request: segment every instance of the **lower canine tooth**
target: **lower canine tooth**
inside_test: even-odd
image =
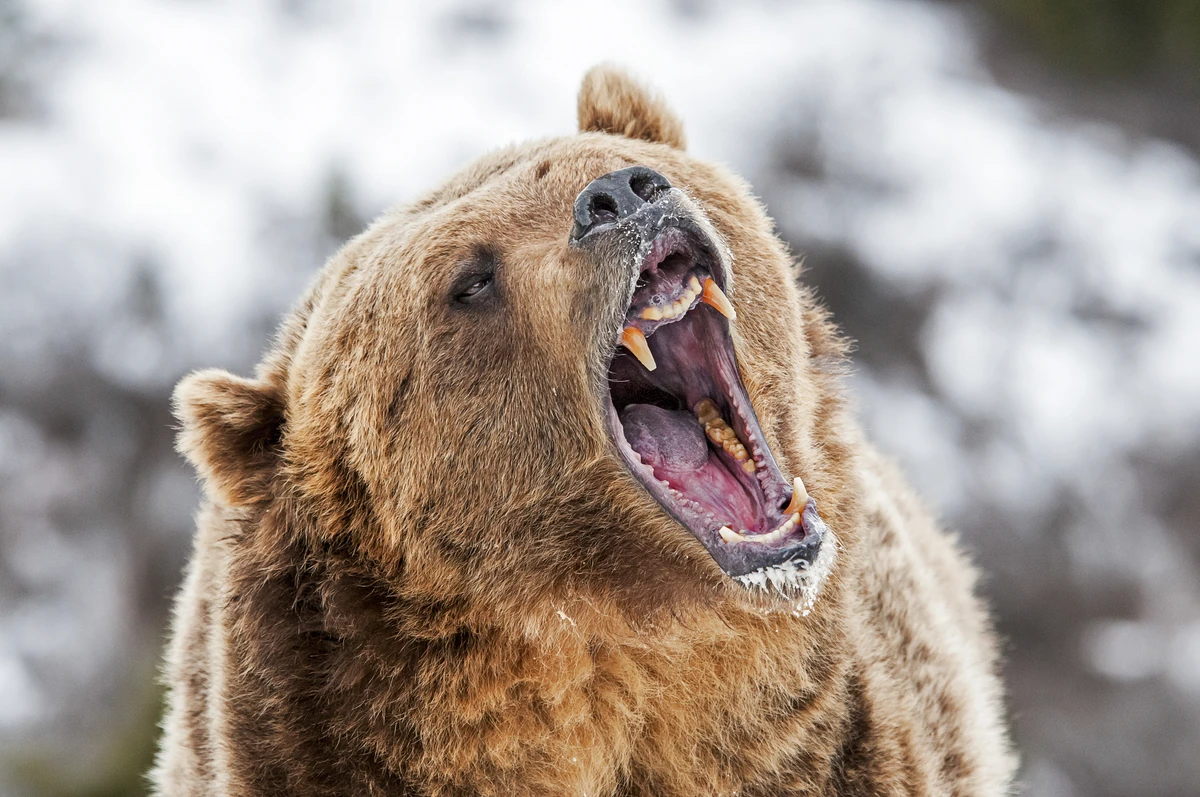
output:
[[[808,499],[808,495],[804,485],[800,477],[795,477],[793,481],[794,490],[793,495],[788,505],[784,510],[785,514],[792,515],[803,512]]]
[[[745,538],[740,534],[734,531],[727,526],[724,526],[719,529],[719,533],[723,540],[730,543],[734,542],[745,541]]]
[[[656,364],[644,334],[639,328],[630,326],[624,328],[619,342],[632,353],[647,370],[652,371],[656,369]]]

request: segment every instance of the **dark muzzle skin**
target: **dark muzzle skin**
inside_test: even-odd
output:
[[[570,237],[571,243],[578,244],[590,234],[600,231],[610,224],[622,222],[648,205],[652,205],[663,197],[671,188],[669,181],[657,171],[644,166],[633,166],[603,175],[592,181],[577,197],[574,204],[574,225]]]
[[[607,426],[621,461],[664,510],[700,540],[725,574],[749,586],[761,586],[761,574],[776,574],[779,584],[797,584],[816,559],[827,532],[810,497],[789,487],[764,439],[739,374],[728,323],[733,317],[732,307],[717,312],[713,303],[681,287],[710,277],[722,299],[732,277],[725,248],[700,209],[658,171],[638,165],[607,173],[591,181],[575,198],[569,246],[591,253],[609,269],[622,264],[625,310],[621,343],[614,347],[604,398]],[[723,458],[719,434],[697,422],[698,406],[711,396],[744,445],[725,437],[739,461]],[[640,364],[621,349],[631,331],[643,355]],[[755,506],[753,510],[732,511],[728,497],[746,495]],[[662,452],[681,452],[696,455],[655,457]],[[658,288],[670,295],[665,298],[653,295]],[[665,418],[676,423],[651,422]]]

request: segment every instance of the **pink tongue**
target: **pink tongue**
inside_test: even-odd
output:
[[[622,410],[621,420],[628,443],[641,457],[643,461],[658,471],[665,471],[675,474],[685,474],[700,470],[708,462],[708,448],[704,433],[698,422],[690,413],[667,410],[654,405],[632,404]]]
[[[653,468],[655,477],[666,481],[692,501],[698,502],[716,521],[739,530],[764,530],[765,519],[759,508],[739,481],[711,452],[704,433],[698,422],[690,413],[667,410],[654,405],[632,404],[622,410],[620,417],[626,439],[645,463]]]

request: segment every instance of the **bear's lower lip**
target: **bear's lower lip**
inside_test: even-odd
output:
[[[713,256],[716,247],[691,230],[667,226],[651,241],[640,267],[638,283],[625,318],[625,327],[609,364],[606,414],[608,430],[626,467],[658,503],[701,542],[725,573],[749,584],[758,573],[797,573],[810,565],[817,552],[824,527],[799,478],[789,484],[780,471],[765,440],[739,374],[729,326],[734,310],[725,295],[722,274]]]

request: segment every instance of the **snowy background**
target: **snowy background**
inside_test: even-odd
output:
[[[328,254],[386,206],[412,198],[476,155],[510,141],[572,132],[577,81],[593,62],[616,59],[661,88],[685,120],[693,154],[725,162],[750,178],[839,320],[858,343],[852,388],[869,429],[955,527],[987,573],[985,587],[1004,635],[1013,727],[1022,751],[1024,793],[1034,797],[1200,795],[1200,163],[1194,138],[1159,139],[1147,107],[1200,126],[1200,108],[1062,78],[1050,67],[1007,57],[984,11],[960,4],[866,0],[737,3],[337,2],[330,0],[0,0],[0,795],[138,794],[160,700],[154,679],[168,604],[189,547],[197,487],[172,449],[168,392],[189,368],[217,365],[248,374],[280,316]]]

